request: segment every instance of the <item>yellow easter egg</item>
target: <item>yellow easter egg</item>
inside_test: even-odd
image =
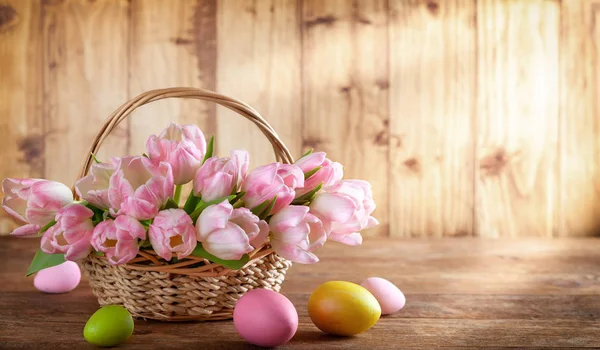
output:
[[[351,336],[364,332],[373,326],[379,319],[381,315],[381,309],[377,300],[366,288],[354,283],[342,281],[331,281],[323,284],[314,290],[308,301],[308,312],[311,319],[317,328],[326,333],[344,336]]]

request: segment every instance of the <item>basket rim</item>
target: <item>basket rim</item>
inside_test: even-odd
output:
[[[147,249],[141,250],[135,258],[124,264],[117,265],[131,270],[155,272],[167,272],[165,273],[202,277],[213,277],[224,276],[246,268],[262,258],[271,254],[277,254],[268,243],[256,249],[250,253],[248,262],[238,269],[230,269],[218,263],[212,262],[208,259],[191,255],[179,260],[179,262],[173,264],[166,261],[162,258],[152,249]],[[106,260],[107,264],[111,265],[105,256],[99,256],[92,253],[86,258],[92,257],[102,260]],[[201,266],[192,268],[186,268],[186,266],[197,264],[198,263],[205,263]]]

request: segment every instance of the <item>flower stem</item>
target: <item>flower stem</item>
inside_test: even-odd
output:
[[[174,198],[174,202],[178,204],[176,205],[179,205],[179,203],[183,186],[184,185],[176,185],[175,189]]]

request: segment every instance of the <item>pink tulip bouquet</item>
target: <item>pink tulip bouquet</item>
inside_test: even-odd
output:
[[[11,233],[21,237],[41,236],[40,248],[29,269],[28,275],[66,260],[77,261],[91,254],[103,255],[111,265],[125,264],[138,256],[140,250],[151,249],[168,264],[193,254],[232,269],[239,268],[249,261],[249,253],[268,243],[280,256],[298,263],[311,264],[319,261],[315,253],[328,239],[353,246],[363,243],[360,231],[379,224],[372,214],[375,208],[370,183],[360,180],[343,180],[342,164],[327,159],[325,153],[309,151],[293,164],[272,163],[258,167],[249,172],[249,154],[242,150],[231,151],[228,157],[213,156],[214,137],[207,143],[202,131],[195,125],[179,125],[171,123],[159,136],[153,135],[147,140],[147,154],[111,159],[107,162],[95,161],[88,175],[76,182],[75,191],[80,200],[75,200],[72,191],[65,185],[54,181],[39,179],[5,179],[1,185],[5,195],[2,205],[8,214],[24,224]],[[186,201],[180,205],[182,186],[193,181],[193,188]]]

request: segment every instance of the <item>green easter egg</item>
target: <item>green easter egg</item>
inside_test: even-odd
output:
[[[106,347],[114,346],[124,342],[132,335],[134,328],[134,324],[132,316],[124,307],[116,305],[109,305],[101,308],[92,315],[87,322],[83,331],[84,337],[88,343],[99,346]]]

